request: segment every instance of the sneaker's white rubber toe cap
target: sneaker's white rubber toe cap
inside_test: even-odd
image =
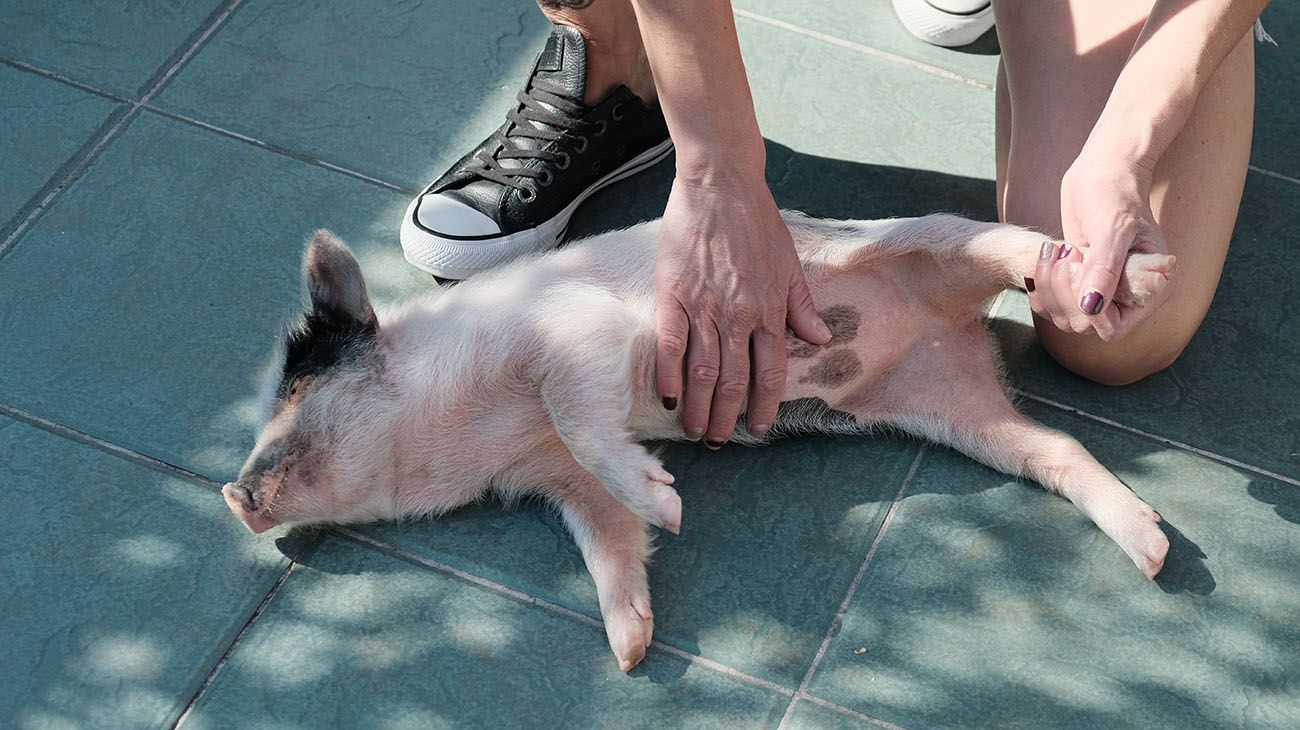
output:
[[[945,47],[957,47],[971,44],[994,25],[994,14],[990,3],[986,0],[892,0],[894,11],[905,28],[914,36],[930,44]]]
[[[431,231],[436,235],[462,237],[493,236],[501,233],[498,224],[488,216],[464,203],[440,194],[422,195],[418,200],[415,214],[421,226]]]

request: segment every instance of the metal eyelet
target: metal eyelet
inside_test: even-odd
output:
[[[548,186],[554,181],[554,176],[549,170],[543,169],[540,172],[537,178],[539,185],[543,187]]]
[[[521,201],[527,203],[535,199],[536,193],[530,189],[526,188],[516,188],[516,197]]]
[[[571,163],[571,156],[566,152],[561,151],[557,154],[562,157],[562,161],[557,161],[555,164],[556,169],[562,171],[567,169]]]
[[[585,136],[579,136],[577,139],[579,144],[575,147],[575,151],[579,154],[585,153],[588,148],[589,142],[588,138]]]
[[[594,136],[598,138],[603,136],[608,130],[608,125],[606,121],[602,120],[599,120],[596,122],[598,129],[594,132]]]
[[[611,116],[613,120],[618,121],[622,120],[624,116],[623,111],[624,105],[621,103],[615,105],[611,111]]]

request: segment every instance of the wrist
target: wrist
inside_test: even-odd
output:
[[[753,134],[736,141],[724,138],[707,141],[693,141],[676,145],[676,178],[679,182],[695,187],[719,187],[734,183],[745,185],[764,184],[765,178],[766,151],[761,137],[755,129]]]

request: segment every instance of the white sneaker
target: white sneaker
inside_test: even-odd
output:
[[[994,15],[990,0],[892,0],[894,11],[905,28],[915,37],[933,45],[944,47],[955,47],[967,45],[975,41],[994,25]]]

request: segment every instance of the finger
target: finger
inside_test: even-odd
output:
[[[1095,317],[1102,312],[1106,304],[1112,300],[1122,272],[1131,241],[1114,240],[1108,245],[1096,245],[1089,247],[1078,290],[1081,294],[1080,301],[1075,305],[1086,317]]]
[[[688,338],[682,411],[682,425],[687,438],[695,442],[704,435],[709,423],[709,416],[715,386],[719,373],[719,345],[716,327],[711,320],[696,318],[691,323]]]
[[[748,389],[750,377],[749,345],[753,329],[743,327],[727,332],[718,332],[721,345],[718,380],[714,389],[708,428],[705,438],[706,446],[712,449],[718,449],[729,440],[734,432]]]
[[[674,298],[663,298],[656,304],[656,348],[655,375],[657,392],[665,408],[670,411],[675,410],[682,392],[683,361],[686,353],[689,333],[689,321],[685,312]]]
[[[1063,290],[1059,272],[1063,270],[1056,265],[1065,256],[1069,256],[1073,251],[1068,245],[1058,246],[1051,244],[1050,255],[1046,257],[1040,255],[1035,277],[1037,298],[1041,307],[1040,314],[1048,319],[1059,329],[1070,331],[1069,321],[1060,297],[1062,290],[1068,294],[1068,279]]]
[[[1079,265],[1077,261],[1078,251],[1067,245],[1054,263],[1051,275],[1052,287],[1059,310],[1058,316],[1065,322],[1064,330],[1079,334],[1091,331],[1092,327],[1088,317],[1070,303],[1076,299]]]
[[[1111,342],[1122,336],[1120,331],[1122,320],[1122,310],[1128,307],[1121,307],[1113,301],[1107,304],[1099,314],[1090,318],[1092,327],[1100,339],[1106,342]]]
[[[1044,241],[1041,246],[1033,277],[1026,277],[1026,290],[1031,310],[1041,315],[1047,316],[1043,298],[1050,294],[1046,288],[1040,289],[1037,283],[1041,281],[1047,286],[1050,263],[1056,254],[1056,245],[1050,241]]]
[[[802,269],[798,269],[787,293],[786,312],[786,323],[797,337],[816,345],[825,345],[832,337],[832,332],[817,312]]]
[[[787,374],[787,359],[786,346],[783,332],[776,332],[770,327],[762,327],[755,331],[752,343],[752,386],[746,410],[746,428],[752,435],[764,437],[775,421],[780,401],[784,394]]]

